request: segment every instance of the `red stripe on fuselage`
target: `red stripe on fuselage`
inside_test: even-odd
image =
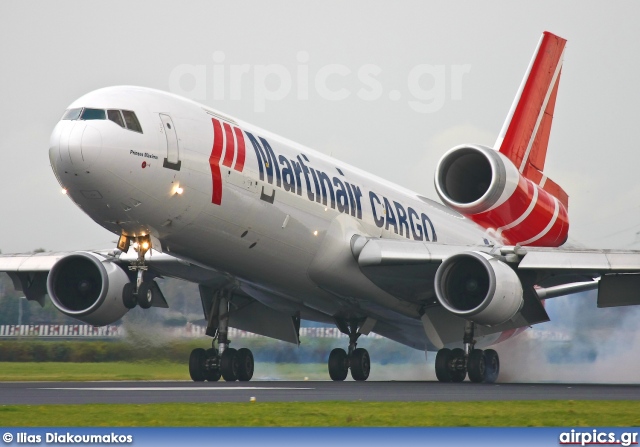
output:
[[[234,127],[234,130],[238,147],[238,152],[236,161],[234,169],[242,173],[244,167],[245,161],[245,142],[243,134],[241,129],[237,127]]]
[[[235,154],[235,145],[233,135],[231,128],[227,123],[223,123],[225,135],[226,142],[225,147],[225,156],[222,164],[227,167],[231,167]]]
[[[219,121],[213,118],[212,121],[214,133],[214,137],[212,151],[209,160],[212,176],[212,203],[219,205],[221,204],[222,192],[222,181],[219,163],[222,155],[223,137],[222,129]]]

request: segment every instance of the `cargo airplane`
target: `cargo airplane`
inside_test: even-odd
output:
[[[141,87],[121,86],[96,90],[71,103],[54,129],[49,143],[50,164],[65,194],[97,223],[118,236],[117,247],[104,251],[0,255],[0,271],[7,272],[27,299],[43,304],[46,294],[60,312],[94,326],[113,324],[133,308],[167,307],[167,301],[154,278],[175,277],[198,284],[211,347],[192,350],[188,363],[193,381],[249,381],[254,373],[252,351],[230,347],[229,326],[297,344],[301,319],[334,324],[350,339],[346,350],[337,346],[328,356],[328,373],[332,380],[367,380],[371,365],[369,352],[356,346],[360,336],[373,332],[419,350],[436,351],[435,373],[442,382],[495,382],[500,372],[499,355],[490,347],[537,323],[549,321],[543,300],[584,290],[597,289],[599,307],[640,304],[640,252],[573,249],[566,244],[569,229],[568,194],[543,173],[566,40],[544,32],[494,147],[465,143],[446,152],[435,168],[435,186],[442,204],[216,110],[172,94]]]

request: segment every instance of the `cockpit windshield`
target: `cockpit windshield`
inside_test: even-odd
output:
[[[83,120],[102,120],[106,119],[106,117],[105,110],[100,109],[84,108],[80,119]]]
[[[72,109],[68,109],[63,115],[62,120],[109,120],[115,123],[121,127],[136,132],[143,133],[140,123],[134,111],[126,110],[116,110],[112,109],[108,110],[91,108],[74,108]]]

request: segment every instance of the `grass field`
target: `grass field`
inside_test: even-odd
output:
[[[183,363],[163,362],[111,362],[89,363],[53,362],[0,362],[0,381],[101,381],[124,380],[190,380],[187,365]],[[261,364],[254,375],[255,379],[302,380],[306,377],[310,380],[326,380],[328,376],[325,365],[315,364]]]
[[[368,427],[469,426],[513,427],[560,426],[640,426],[640,407],[637,402],[620,401],[532,401],[528,402],[392,402],[382,403],[370,402],[236,403],[212,403],[124,405],[88,404],[80,405],[0,406],[0,424],[4,426],[139,426],[150,427],[159,426],[292,427],[296,426],[317,427],[343,427],[347,426]]]
[[[0,381],[99,381],[122,380],[190,380],[186,363],[141,361],[143,362],[101,362],[97,363],[49,362],[0,362]],[[254,379],[265,380],[328,380],[327,368],[325,364],[311,363],[292,364],[288,363],[262,363],[256,363]],[[428,369],[423,365],[387,365],[373,364],[370,380],[385,380],[392,378],[399,380],[431,380]]]

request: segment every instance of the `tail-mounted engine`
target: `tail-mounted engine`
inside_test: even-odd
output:
[[[513,318],[523,305],[523,291],[522,286],[515,272],[507,265],[501,261],[491,256],[481,252],[465,252],[447,258],[438,268],[435,278],[435,290],[438,301],[446,309],[456,315],[482,325],[491,326],[501,324]]]
[[[123,288],[129,281],[127,274],[116,264],[97,254],[85,252],[77,252],[60,259],[52,268],[49,274],[47,282],[47,291],[55,307],[66,315],[96,326],[101,326],[113,323],[125,315],[128,310],[123,303]]]
[[[435,176],[436,191],[444,203],[485,228],[495,230],[497,234],[511,244],[538,246],[560,246],[566,241],[569,227],[566,204],[545,190],[545,177],[537,184],[523,176],[506,156],[495,150],[479,145],[464,145],[453,148],[442,157],[437,166]]]

